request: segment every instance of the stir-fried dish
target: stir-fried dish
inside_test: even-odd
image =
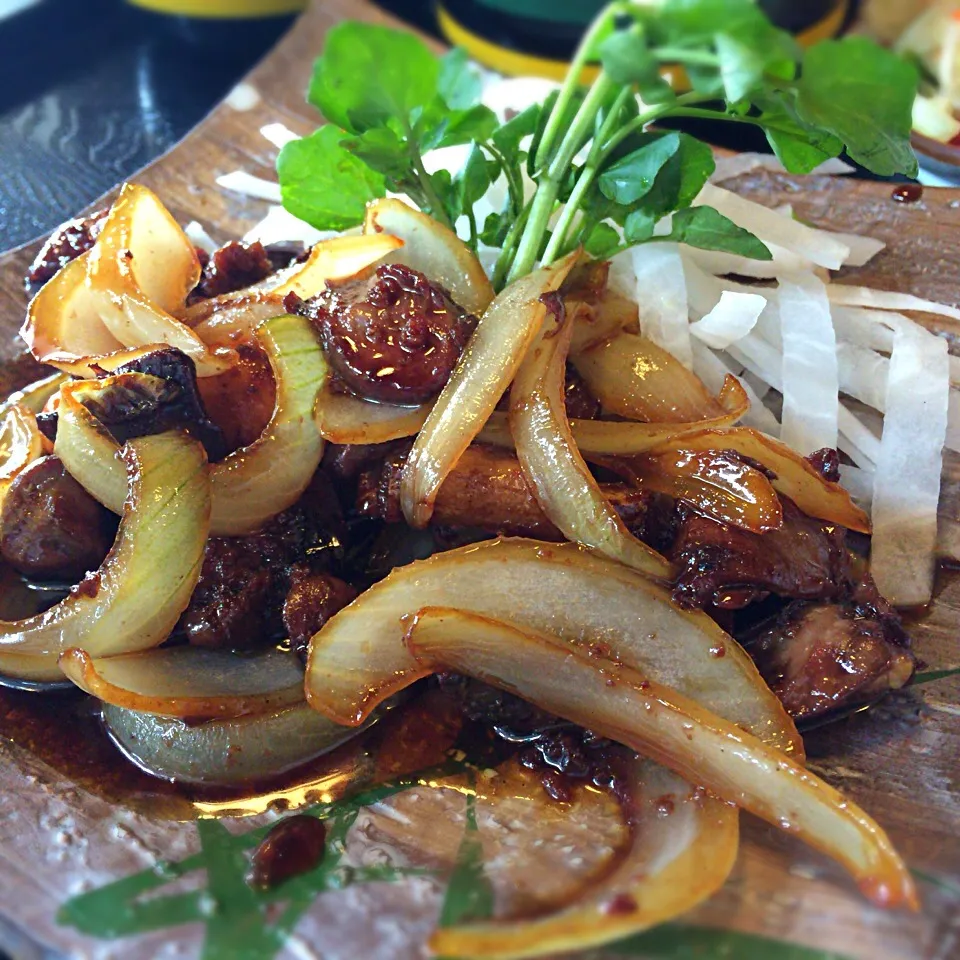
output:
[[[63,227],[40,252],[28,279],[35,293],[20,335],[52,373],[11,396],[4,405],[0,556],[28,585],[44,584],[45,610],[0,624],[0,675],[37,692],[70,682],[102,702],[103,720],[120,751],[158,778],[226,786],[285,775],[433,689],[536,774],[557,803],[586,783],[623,803],[635,830],[632,851],[576,901],[546,916],[445,927],[430,944],[445,955],[510,957],[602,943],[684,912],[721,886],[736,857],[736,806],[798,836],[844,865],[867,898],[884,907],[917,907],[912,878],[879,825],[807,769],[797,726],[869,704],[910,681],[916,664],[897,606],[926,603],[932,591],[941,448],[950,442],[951,366],[944,340],[896,310],[948,315],[951,308],[834,282],[829,271],[866,262],[882,244],[815,229],[714,186],[711,151],[687,135],[647,127],[670,114],[711,113],[764,127],[788,168],[807,170],[842,150],[883,173],[902,165],[913,92],[895,56],[853,39],[801,54],[747,2],[737,32],[694,18],[698,4],[615,5],[598,20],[566,83],[541,104],[498,118],[458,55],[438,63],[413,37],[349,23],[331,34],[312,89],[331,125],[283,149],[279,175],[289,211],[332,234],[310,245],[243,240],[199,249],[151,190],[127,183],[111,206]],[[850,55],[889,82],[900,113],[877,118],[884,148],[818,104],[814,72]],[[686,65],[692,90],[675,95],[655,68],[664,63]],[[423,165],[434,147],[462,147],[461,172]],[[578,88],[579,70],[598,51],[605,69],[587,92]],[[659,820],[649,812],[668,795],[686,813]],[[731,48],[741,34],[764,50],[763,63]],[[395,55],[394,88],[375,87]]]

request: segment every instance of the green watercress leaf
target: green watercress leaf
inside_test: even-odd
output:
[[[499,124],[496,114],[485,105],[477,105],[466,110],[454,112],[445,117],[437,129],[438,136],[427,142],[421,142],[421,150],[425,151],[437,147],[445,147],[470,143],[483,142],[492,138],[497,130]]]
[[[605,197],[622,205],[627,206],[647,195],[653,187],[659,173],[666,163],[675,156],[679,148],[681,135],[674,131],[659,135],[646,135],[646,143],[617,161],[602,171],[597,180],[601,192]]]
[[[494,180],[499,176],[500,168],[499,164],[495,161],[488,160],[482,150],[475,143],[464,166],[455,179],[460,213],[466,212],[483,197]]]
[[[457,46],[441,57],[437,89],[440,96],[450,110],[467,110],[479,103],[482,90],[482,79],[476,67],[472,65],[465,50]]]
[[[625,219],[623,224],[624,238],[628,244],[632,245],[642,243],[652,238],[658,217],[649,211],[642,209],[632,211]]]
[[[519,150],[521,141],[525,137],[536,133],[541,120],[541,105],[533,104],[515,115],[497,128],[491,135],[492,142],[497,149],[506,156],[512,156]]]
[[[736,33],[725,31],[715,35],[715,44],[719,62],[720,75],[727,101],[735,103],[748,98],[757,91],[763,89],[770,77],[786,80],[793,80],[796,69],[795,46],[789,36],[766,25],[762,28],[748,26]]]
[[[287,143],[280,152],[277,163],[283,205],[289,212],[318,229],[343,230],[362,222],[367,201],[386,195],[384,176],[373,170],[344,146],[345,133],[328,124],[307,137]]]
[[[912,109],[918,83],[917,73],[909,63],[865,38],[853,37],[820,42],[807,51],[797,89],[796,108],[800,119],[806,124],[831,133],[843,141],[850,157],[878,175],[889,176],[898,173],[915,176],[917,172],[917,161],[910,144]]]
[[[768,142],[776,155],[789,173],[807,174],[828,159],[838,156],[843,151],[843,141],[831,134],[813,129],[800,123],[793,112],[783,104],[775,104],[763,112],[759,119]]]
[[[622,246],[619,234],[611,225],[602,222],[594,225],[583,241],[583,246],[586,252],[596,259],[607,259],[620,250]]]
[[[614,82],[620,84],[635,84],[642,98],[649,104],[662,102],[675,96],[672,87],[660,74],[659,60],[650,52],[643,30],[636,26],[630,29],[618,31],[607,37],[599,47],[598,53],[604,69]]]
[[[333,27],[327,35],[322,55],[316,62],[308,93],[308,100],[331,122],[352,133],[358,134],[374,127],[386,126],[391,119],[404,128],[409,124],[411,111],[430,102],[437,93],[440,66],[438,60],[422,41],[409,32],[353,21],[344,21]]]
[[[406,145],[391,129],[385,127],[369,130],[356,137],[345,136],[341,141],[342,146],[355,157],[365,163],[373,170],[394,181],[404,179],[409,173],[410,160]]]
[[[661,239],[684,243],[701,249],[722,251],[758,260],[768,261],[772,259],[772,253],[758,238],[711,207],[697,206],[677,211],[673,216],[671,233]]]

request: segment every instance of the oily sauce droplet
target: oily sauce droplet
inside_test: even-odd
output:
[[[919,184],[904,184],[895,188],[892,192],[891,196],[894,201],[900,203],[915,203],[922,199],[923,193],[923,186]]]
[[[313,869],[321,862],[325,851],[326,829],[324,822],[312,816],[300,814],[282,820],[271,829],[253,854],[247,881],[251,887],[264,890],[272,889],[287,880]]]

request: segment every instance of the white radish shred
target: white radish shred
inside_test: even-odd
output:
[[[253,198],[265,200],[278,204],[282,201],[279,183],[252,175],[246,172],[238,170],[216,177],[216,183],[221,187]]]
[[[889,359],[868,349],[848,343],[839,343],[836,350],[839,373],[840,391],[881,412],[885,411],[889,370]]]
[[[950,390],[947,342],[911,324],[897,328],[889,369],[885,416],[873,493],[873,536],[871,548],[871,571],[880,593],[894,604],[907,606],[927,603],[932,596],[937,532],[937,513]]]
[[[884,242],[874,238],[861,235],[838,232],[830,234],[847,246],[850,251],[844,265],[856,267],[864,266],[887,246]]]
[[[286,144],[302,138],[298,134],[282,123],[277,122],[264,125],[260,129],[260,134],[279,150],[283,148]]]
[[[639,245],[631,250],[635,279],[635,297],[640,309],[639,317],[641,334],[669,352],[689,370],[693,366],[688,310],[687,290],[683,263],[678,243],[656,242]]]
[[[695,340],[692,344],[694,371],[712,393],[719,394],[727,375],[735,374],[733,368],[726,363],[715,353],[700,342]],[[780,425],[773,413],[765,406],[750,384],[743,376],[738,377],[750,401],[750,408],[741,420],[743,424],[775,436],[779,435]]]
[[[710,312],[690,326],[690,332],[712,348],[722,350],[749,334],[767,303],[765,298],[757,294],[748,294],[724,291],[718,303]]]
[[[828,284],[828,295],[832,304],[864,307],[881,310],[900,311],[905,310],[928,313],[960,320],[960,309],[908,294],[837,283]]]
[[[850,254],[850,248],[826,231],[818,230],[790,218],[784,217],[773,210],[708,183],[695,200],[695,204],[711,206],[740,226],[750,230],[762,241],[776,243],[819,266],[834,270],[843,266]]]
[[[846,464],[840,464],[840,483],[848,491],[855,503],[867,512],[871,510],[873,498],[873,489],[875,481],[875,472],[872,470]]]
[[[880,455],[880,438],[845,405],[840,403],[838,421],[839,429],[838,448],[852,459],[857,466],[871,469],[875,467]]]
[[[280,205],[271,205],[265,217],[244,235],[243,240],[248,243],[258,241],[265,244],[287,241],[302,242],[309,247],[321,240],[341,235],[335,231],[322,231],[295,217]]]
[[[219,245],[213,239],[206,230],[199,222],[194,220],[186,224],[183,229],[185,234],[194,246],[210,253],[217,249]]]
[[[782,377],[783,406],[781,439],[800,453],[806,455],[824,447],[835,448],[837,444],[839,391],[835,334],[824,284],[813,273],[780,281],[778,300],[783,342]]]

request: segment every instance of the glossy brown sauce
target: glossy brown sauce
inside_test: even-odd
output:
[[[920,201],[923,196],[923,186],[919,184],[903,184],[895,188],[891,193],[891,197],[895,202],[904,203],[915,203]]]
[[[281,777],[230,789],[169,782],[146,773],[125,758],[111,740],[101,721],[98,701],[79,692],[30,693],[0,688],[0,754],[11,748],[23,750],[78,787],[99,798],[156,818],[182,820],[211,816],[246,816],[272,809],[279,812],[294,811],[314,802],[330,802],[363,788],[443,763],[462,727],[459,711],[442,696],[431,690],[388,715],[363,734],[327,754]]]

